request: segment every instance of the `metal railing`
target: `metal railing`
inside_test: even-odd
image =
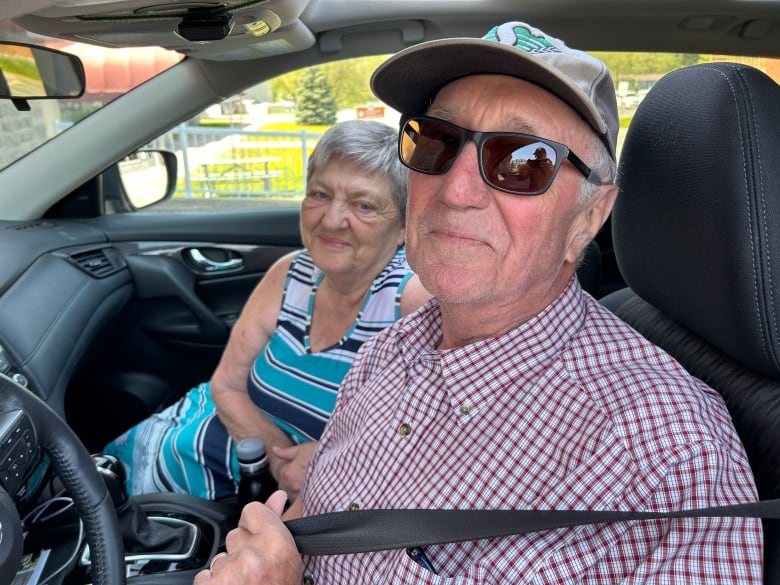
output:
[[[175,151],[179,161],[177,190],[173,198],[258,197],[301,197],[305,190],[305,172],[309,155],[323,133],[303,130],[294,132],[250,130],[238,127],[207,127],[182,124],[152,141],[147,147]],[[70,123],[55,123],[55,131],[64,130]]]
[[[173,149],[179,157],[179,188],[176,195],[187,198],[198,197],[235,197],[302,196],[305,188],[305,171],[308,161],[308,157],[322,133],[313,133],[308,131],[290,132],[245,130],[240,128],[214,128],[182,125],[159,138],[157,147]]]

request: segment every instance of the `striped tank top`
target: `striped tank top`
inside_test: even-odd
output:
[[[255,405],[297,443],[318,439],[335,405],[337,390],[350,367],[358,350],[364,342],[399,318],[401,292],[412,274],[404,253],[402,248],[374,281],[367,294],[357,317],[343,338],[336,344],[313,354],[310,349],[309,336],[314,298],[324,274],[313,263],[309,252],[304,250],[296,255],[287,274],[282,304],[276,331],[253,365],[248,379],[248,392]]]

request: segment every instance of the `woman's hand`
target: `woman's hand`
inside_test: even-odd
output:
[[[306,470],[315,450],[317,445],[316,440],[288,447],[272,447],[269,455],[272,474],[276,478],[279,488],[287,492],[291,502],[298,498],[303,484]]]
[[[221,553],[212,560],[210,568],[199,572],[195,577],[194,585],[233,585],[237,583],[244,585],[300,585],[302,577],[301,559],[291,535],[280,519],[288,494],[277,490],[268,500],[265,505],[258,502],[251,502],[244,507],[237,527],[228,533],[226,539],[227,554]]]

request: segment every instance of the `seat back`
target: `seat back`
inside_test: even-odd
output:
[[[780,498],[780,113],[780,86],[757,69],[731,62],[695,65],[672,72],[657,82],[639,106],[623,143],[619,170],[620,192],[612,217],[614,248],[619,268],[629,288],[604,297],[601,301],[646,337],[672,354],[686,369],[722,394],[750,459],[761,499]],[[765,521],[765,583],[780,583],[780,537],[776,521]]]

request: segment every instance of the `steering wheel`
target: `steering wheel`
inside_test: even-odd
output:
[[[39,448],[47,455],[62,484],[67,490],[83,523],[91,558],[92,582],[96,585],[120,585],[126,583],[124,554],[118,521],[112,500],[91,456],[78,438],[62,418],[32,392],[0,373],[0,585],[7,585],[11,583],[20,567],[22,554],[22,524],[12,496],[19,488],[16,478],[24,478],[36,462],[34,455]],[[7,472],[14,463],[18,468],[18,472]]]

